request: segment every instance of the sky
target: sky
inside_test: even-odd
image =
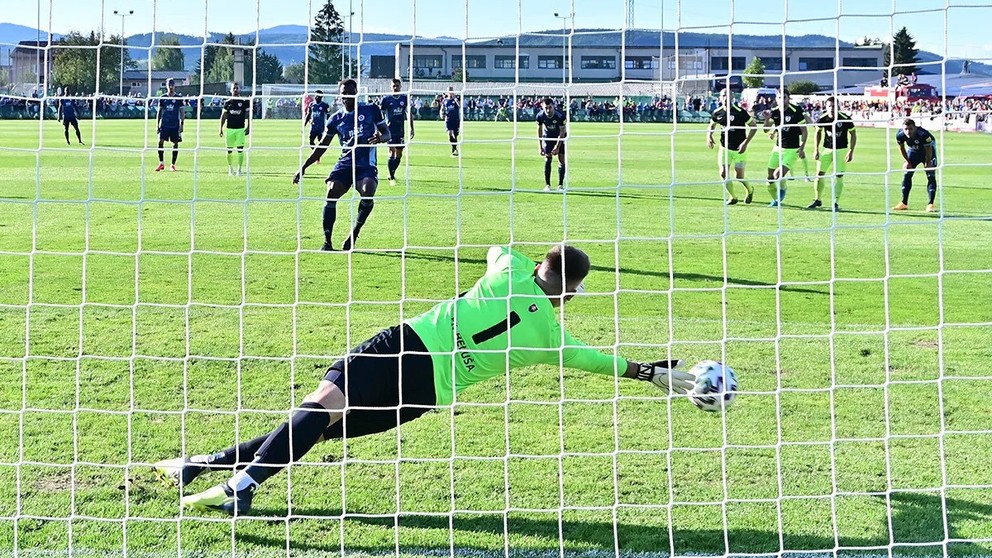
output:
[[[634,2],[634,27],[706,32],[775,35],[823,34],[850,41],[865,37],[887,37],[905,25],[915,37],[919,48],[954,57],[992,61],[992,0],[333,0],[341,13],[355,12],[349,24],[354,32],[381,32],[431,37],[443,35],[461,38],[483,38],[562,28],[621,28],[626,20],[628,2]],[[123,21],[126,35],[152,31],[200,34],[207,31],[243,33],[284,24],[306,25],[325,0],[11,0],[21,8],[2,13],[6,22],[36,27],[40,9],[42,29],[60,33],[98,29],[105,25],[110,32],[119,33],[122,21],[113,11],[135,11]],[[555,11],[566,19],[555,18]]]

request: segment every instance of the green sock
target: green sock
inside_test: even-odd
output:
[[[768,192],[772,200],[779,200],[778,185],[776,181],[769,181],[767,187]]]
[[[825,177],[821,176],[817,180],[815,188],[815,200],[820,201],[822,197],[824,191],[826,187],[826,181]]]
[[[229,166],[232,166],[233,164],[233,154],[230,152],[228,152],[227,155],[227,161]]]
[[[801,159],[804,169],[804,173],[806,177],[810,177],[809,170],[809,165],[808,158],[804,158],[802,159]]]
[[[748,195],[752,195],[754,191],[752,186],[750,185],[748,181],[744,180],[740,180],[741,183],[746,191]]]
[[[737,199],[735,192],[735,188],[732,180],[726,180],[725,183],[725,188],[729,195],[731,199]]]
[[[837,176],[835,180],[834,193],[834,202],[837,203],[841,196],[844,186],[843,176]]]
[[[241,167],[243,166],[245,158],[245,155],[243,151],[239,150],[237,153],[237,158],[238,166]]]

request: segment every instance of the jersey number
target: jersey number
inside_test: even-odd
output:
[[[517,312],[511,311],[507,319],[485,329],[473,335],[472,338],[473,342],[478,345],[490,340],[501,334],[509,331],[509,329],[520,323],[521,319]]]

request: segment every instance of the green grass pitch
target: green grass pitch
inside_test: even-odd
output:
[[[303,154],[296,122],[260,121],[253,126],[250,177],[228,178],[216,121],[187,121],[184,148],[177,173],[156,173],[152,133],[142,121],[83,121],[85,147],[65,147],[58,123],[5,122],[0,142],[0,555],[167,556],[405,555],[514,556],[646,556],[834,550],[855,554],[980,555],[992,551],[992,348],[992,221],[988,135],[943,135],[939,214],[924,214],[925,179],[919,175],[908,214],[887,212],[898,201],[901,170],[891,134],[863,129],[839,213],[806,211],[813,184],[791,182],[785,210],[770,209],[762,177],[771,142],[759,134],[750,150],[749,173],[757,188],[755,205],[726,207],[702,126],[573,124],[569,147],[569,194],[545,194],[534,126],[468,122],[461,159],[450,158],[441,123],[419,122],[396,188],[383,184],[356,254],[319,253],[322,185],[334,152],[297,187],[290,180]],[[635,358],[725,359],[738,373],[744,393],[724,417],[700,412],[683,399],[667,401],[648,385],[547,368],[526,369],[467,391],[453,411],[435,412],[391,434],[318,446],[302,463],[263,486],[253,516],[242,520],[178,512],[178,494],[154,484],[144,464],[180,454],[212,451],[269,430],[311,389],[331,360],[372,333],[460,292],[483,272],[486,246],[511,242],[533,258],[563,238],[586,249],[594,260],[586,294],[568,305],[565,323],[579,338]],[[340,245],[358,204],[348,195],[340,205],[335,242]],[[200,490],[224,478],[217,472],[192,486]]]

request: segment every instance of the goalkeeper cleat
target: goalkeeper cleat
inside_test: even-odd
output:
[[[163,171],[165,168],[164,164],[163,163],[159,163],[159,165],[154,169],[156,173],[157,172]]]
[[[807,209],[816,209],[821,208],[822,204],[821,200],[814,200],[808,207],[807,205]]]
[[[929,213],[935,212],[936,210],[935,205],[932,203],[931,203],[927,205],[925,211]]]
[[[895,211],[904,211],[908,210],[908,206],[904,203],[900,202],[900,203],[893,207],[892,210]]]
[[[738,203],[738,199],[736,198],[732,198],[726,201],[726,205],[729,206],[735,205]]]
[[[749,190],[745,198],[744,203],[748,204],[752,203],[753,199],[753,190]]]
[[[250,511],[254,492],[258,485],[252,485],[236,493],[226,482],[203,492],[181,498],[181,504],[183,508],[205,511],[218,511],[233,515],[247,515]]]
[[[205,468],[192,463],[189,459],[180,457],[157,462],[152,467],[152,471],[155,476],[162,484],[168,488],[181,488],[187,486],[203,472]]]

